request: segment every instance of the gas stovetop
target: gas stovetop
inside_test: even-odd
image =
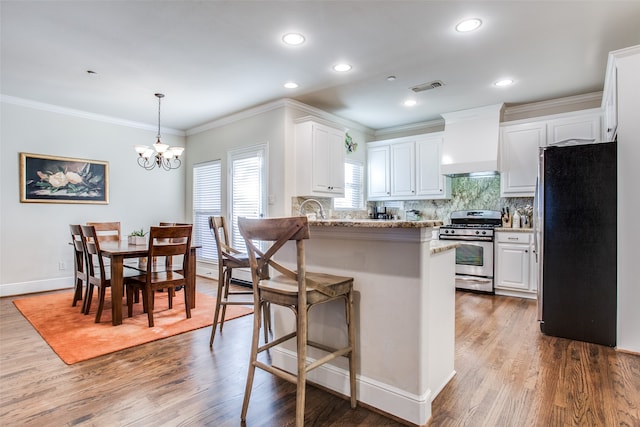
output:
[[[448,239],[481,240],[493,240],[494,232],[494,228],[501,226],[501,213],[498,211],[482,210],[469,210],[465,211],[455,211],[450,214],[451,224],[440,227],[439,234],[439,238],[443,240]]]

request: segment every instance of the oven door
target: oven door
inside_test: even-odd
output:
[[[456,275],[467,276],[479,276],[493,279],[494,266],[493,261],[494,254],[493,253],[494,243],[491,241],[472,241],[460,240],[455,242],[461,244],[456,250],[456,262],[455,269]]]

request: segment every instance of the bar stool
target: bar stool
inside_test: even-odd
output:
[[[238,218],[239,231],[245,240],[249,256],[254,290],[254,318],[251,355],[241,416],[241,420],[245,421],[256,367],[264,370],[290,382],[297,384],[296,399],[296,426],[300,427],[304,426],[305,391],[307,372],[340,356],[347,356],[349,363],[350,391],[350,401],[352,409],[356,407],[355,336],[353,312],[353,278],[306,271],[304,240],[309,238],[309,229],[307,217],[259,219]],[[337,349],[308,340],[308,313],[315,305],[342,298],[345,302],[348,344],[344,347]],[[271,342],[259,347],[260,310],[265,302],[290,308],[296,316],[296,330]],[[297,376],[275,367],[257,360],[258,354],[295,337],[297,341]],[[295,241],[296,247],[297,270],[293,271],[274,261],[273,256],[290,240]],[[307,363],[307,346],[323,350],[327,354],[312,363]],[[281,274],[274,277],[268,277],[269,266]],[[258,241],[268,247],[266,251],[261,250]]]
[[[253,305],[253,290],[231,290],[231,282],[233,269],[244,268],[250,268],[248,255],[230,246],[229,234],[226,219],[222,216],[209,216],[209,226],[215,240],[218,257],[218,287],[211,334],[210,339],[210,346],[212,348],[218,324],[221,333],[223,328],[227,305]],[[265,343],[268,339],[268,332],[270,328],[270,315],[268,305],[263,312],[264,330],[264,335]]]

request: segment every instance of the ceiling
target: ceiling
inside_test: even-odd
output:
[[[640,43],[640,1],[197,1],[0,1],[1,26],[0,94],[150,125],[157,125],[157,91],[166,95],[162,102],[162,127],[187,130],[256,105],[283,98],[291,98],[377,130],[438,119],[442,113],[503,102],[517,104],[602,91],[608,52]],[[484,24],[473,33],[457,33],[453,26],[468,17],[479,17]],[[281,40],[283,34],[294,31],[304,34],[307,42],[298,47],[285,46]],[[445,86],[417,94],[410,87],[440,79]],[[347,73],[335,73],[331,66],[344,60],[354,67]],[[497,88],[492,83],[507,76],[516,82],[511,87]],[[297,89],[284,89],[283,84],[291,80],[300,84]],[[418,103],[410,109],[402,104],[410,97]]]

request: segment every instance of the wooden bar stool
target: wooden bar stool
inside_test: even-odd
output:
[[[212,348],[218,324],[221,333],[223,328],[227,305],[253,305],[254,302],[252,289],[244,290],[231,290],[231,282],[233,269],[244,268],[250,268],[248,254],[233,248],[230,244],[229,234],[226,219],[222,216],[209,216],[209,226],[215,240],[218,257],[218,285],[217,296],[210,339],[210,346]],[[268,339],[268,332],[270,328],[270,315],[268,305],[263,312],[264,330],[264,337],[266,343]]]
[[[356,408],[355,335],[353,312],[353,278],[306,271],[304,240],[310,237],[307,217],[291,217],[286,218],[251,219],[238,218],[239,230],[247,245],[254,289],[254,321],[250,362],[241,416],[241,420],[245,421],[256,367],[264,370],[297,385],[296,398],[296,426],[300,427],[304,426],[305,391],[307,372],[340,356],[347,356],[349,363],[350,391],[351,408]],[[308,340],[308,312],[315,305],[342,298],[345,302],[348,342],[345,347],[337,349]],[[296,330],[271,342],[259,347],[260,312],[264,303],[275,304],[290,308],[296,316]],[[295,337],[297,341],[297,376],[280,369],[257,360],[258,354]],[[275,262],[272,257],[290,240],[296,241],[297,271],[293,271]],[[323,350],[327,354],[311,363],[307,363],[307,346]],[[269,266],[281,274],[274,277],[268,277]],[[260,242],[269,247],[266,251],[260,250]]]

